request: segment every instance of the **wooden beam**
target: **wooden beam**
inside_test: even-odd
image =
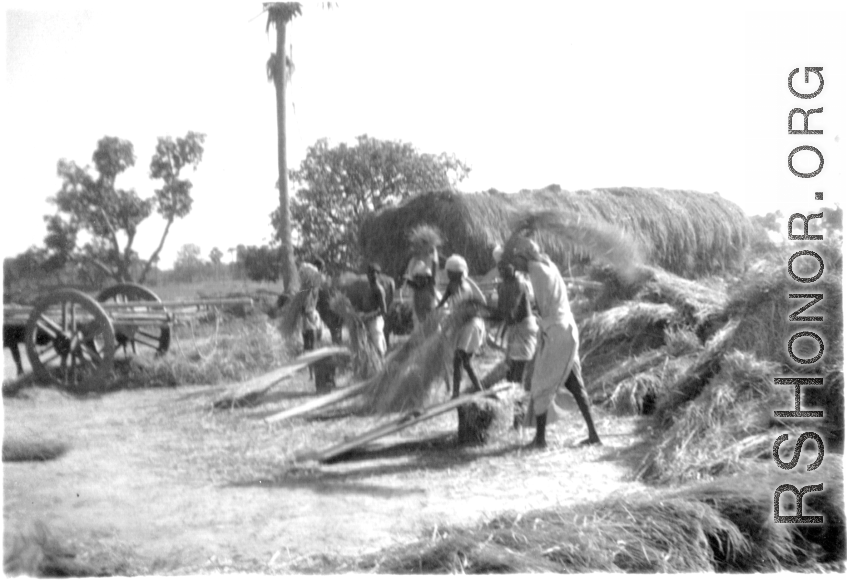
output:
[[[407,414],[400,418],[391,420],[353,438],[319,451],[306,451],[295,456],[295,461],[326,461],[378,439],[398,432],[411,426],[436,417],[451,410],[483,398],[495,397],[497,393],[509,389],[512,385],[508,383],[501,383],[487,390],[461,396],[428,408]]]
[[[334,346],[314,350],[303,355],[286,365],[280,368],[240,383],[230,388],[217,399],[213,404],[215,408],[231,408],[255,399],[286,378],[316,362],[333,356],[349,356],[349,350],[345,347]]]

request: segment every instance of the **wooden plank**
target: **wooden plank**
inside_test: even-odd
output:
[[[303,415],[312,411],[317,410],[347,399],[357,395],[368,385],[368,381],[363,381],[353,385],[314,399],[304,404],[281,412],[265,418],[263,420],[269,424]]]
[[[208,299],[189,301],[165,301],[161,302],[147,301],[111,302],[107,302],[99,303],[102,308],[108,311],[135,308],[140,308],[151,309],[154,311],[166,308],[174,308],[208,306],[241,305],[248,306],[252,306],[254,301],[250,298],[221,298],[219,299]],[[32,310],[32,306],[4,306],[4,317],[14,315],[29,315]]]
[[[265,392],[275,385],[297,372],[321,360],[338,355],[349,355],[349,350],[345,347],[333,346],[318,349],[308,352],[282,367],[240,383],[230,388],[215,401],[214,406],[219,408],[231,406],[226,402],[230,401],[234,404],[241,399],[253,395],[258,396]]]
[[[106,310],[117,310],[125,308],[151,308],[155,310],[166,308],[195,307],[203,306],[230,305],[253,305],[253,300],[250,298],[223,298],[219,299],[210,299],[187,301],[164,301],[160,302],[146,301],[110,302],[99,303]]]
[[[422,410],[405,415],[403,417],[386,422],[364,433],[320,451],[307,451],[295,456],[295,461],[302,461],[313,460],[323,462],[381,438],[398,432],[419,423],[429,420],[458,407],[480,399],[493,397],[497,393],[508,389],[512,386],[507,383],[501,383],[488,390],[464,395]]]

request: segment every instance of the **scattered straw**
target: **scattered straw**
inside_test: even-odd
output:
[[[36,439],[35,436],[23,437],[4,437],[2,448],[2,462],[47,461],[63,456],[68,450],[69,446],[65,443],[60,441],[42,440]]]
[[[832,523],[828,535],[814,536],[816,526],[775,525],[772,521],[772,507],[768,494],[751,494],[747,488],[748,479],[740,478],[683,488],[677,491],[660,490],[634,498],[613,498],[595,503],[535,510],[520,514],[506,513],[481,525],[471,527],[449,526],[440,528],[434,536],[406,546],[389,549],[365,559],[362,568],[385,573],[463,573],[467,574],[547,572],[561,573],[598,572],[662,573],[673,572],[772,572],[786,569],[801,571],[807,564],[836,561],[844,557],[843,532],[844,512],[839,489],[832,489],[826,494],[818,494],[819,509]],[[834,479],[839,488],[840,477]]]

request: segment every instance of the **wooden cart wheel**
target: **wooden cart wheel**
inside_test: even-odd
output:
[[[25,341],[28,357],[34,373],[41,380],[74,390],[86,390],[101,387],[111,371],[115,347],[115,335],[111,322],[103,308],[92,298],[81,292],[71,289],[63,289],[51,293],[37,301],[28,319],[25,332]]]
[[[128,324],[114,323],[117,344],[122,347],[125,354],[128,346],[135,353],[161,355],[168,351],[171,337],[171,329],[169,323],[161,322],[151,322]],[[154,293],[143,286],[132,283],[119,283],[100,292],[96,298],[101,303],[149,302],[154,303],[161,303],[161,299]],[[164,307],[151,305],[132,309],[141,313],[152,311],[164,311]]]

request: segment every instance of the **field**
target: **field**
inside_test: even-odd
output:
[[[164,359],[119,363],[112,391],[83,397],[23,382],[24,388],[4,390],[4,570],[32,575],[160,575],[251,572],[255,573],[616,571],[793,570],[838,570],[843,559],[843,510],[839,496],[817,511],[830,517],[824,540],[767,525],[775,469],[763,443],[743,465],[729,464],[710,489],[693,477],[679,476],[654,457],[653,464],[666,478],[635,478],[664,436],[655,420],[602,403],[593,408],[603,447],[578,447],[585,425],[569,397],[564,420],[551,426],[550,445],[545,451],[526,451],[533,430],[507,430],[480,447],[457,447],[455,412],[418,425],[332,463],[296,462],[295,454],[332,445],[385,420],[362,412],[353,401],[270,426],[261,419],[314,398],[314,383],[305,369],[276,387],[256,406],[216,411],[212,405],[232,383],[275,369],[295,355],[263,312],[227,315],[176,330],[176,344]],[[258,297],[274,295],[272,287],[191,287],[154,289],[164,300],[244,293]],[[840,457],[827,449],[825,481],[840,488]],[[503,356],[491,347],[475,363],[482,376]],[[747,490],[735,509],[720,503],[730,489]],[[10,456],[26,449],[44,454],[28,462]],[[435,389],[436,401],[448,397],[443,384]],[[339,387],[344,388],[353,378],[343,373]],[[5,378],[11,379],[7,352]]]
[[[275,401],[260,408],[212,412],[211,402],[220,390],[199,387],[124,390],[95,398],[75,398],[51,389],[33,388],[5,401],[5,438],[63,440],[70,450],[52,462],[5,463],[5,553],[40,521],[76,555],[75,561],[121,574],[157,574],[241,571],[277,573],[295,571],[337,571],[354,569],[361,557],[400,542],[411,542],[451,524],[470,524],[508,508],[520,512],[547,505],[566,505],[601,498],[613,492],[633,493],[643,486],[626,481],[625,449],[636,442],[634,421],[605,417],[599,423],[608,443],[602,448],[575,448],[573,442],[582,436],[579,421],[555,430],[551,450],[527,456],[518,446],[529,437],[517,433],[485,448],[456,449],[454,413],[381,443],[372,450],[334,464],[293,464],[293,452],[330,445],[375,423],[374,417],[355,416],[336,409],[305,420],[298,419],[268,428],[260,418],[308,399],[314,390],[306,370],[276,390]]]

